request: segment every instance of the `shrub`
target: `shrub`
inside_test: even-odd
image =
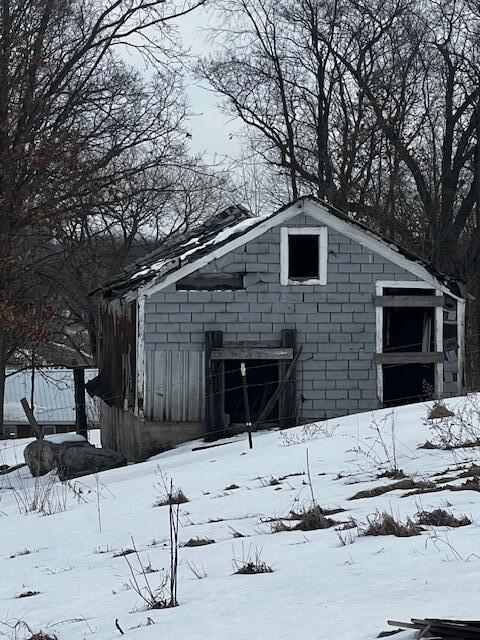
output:
[[[16,596],[17,599],[35,596],[40,594],[40,592],[38,591],[32,591],[31,590],[23,592]]]
[[[453,515],[442,509],[438,508],[431,511],[421,511],[416,515],[418,524],[423,525],[437,526],[458,527],[471,525],[472,521],[465,515],[460,518],[457,518]]]
[[[292,528],[297,530],[308,531],[329,528],[337,524],[335,521],[325,516],[322,508],[318,506],[315,506],[307,510],[304,510],[299,513],[291,512],[291,516],[292,520],[298,520],[300,521]]]
[[[418,524],[414,523],[411,519],[407,518],[405,523],[398,521],[391,515],[385,512],[381,513],[378,513],[373,516],[368,518],[368,526],[360,534],[364,536],[372,536],[393,535],[397,537],[408,537],[418,535],[425,530]]]

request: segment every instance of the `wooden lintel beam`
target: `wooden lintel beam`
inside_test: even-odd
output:
[[[379,353],[375,354],[375,362],[378,364],[382,364],[386,365],[391,364],[422,364],[439,363],[444,361],[444,352],[392,352],[390,353]]]
[[[226,347],[224,348],[216,348],[211,350],[211,360],[289,360],[293,359],[293,348],[243,347]]]
[[[402,308],[417,307],[443,307],[445,303],[445,299],[444,296],[413,295],[397,296],[391,295],[393,296],[375,296],[375,302],[376,306],[385,307],[398,307]]]

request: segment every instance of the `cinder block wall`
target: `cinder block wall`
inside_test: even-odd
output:
[[[326,285],[280,286],[280,225],[226,256],[211,263],[200,271],[246,272],[244,291],[176,292],[174,285],[150,297],[146,305],[145,345],[147,350],[202,350],[204,346],[204,331],[223,330],[225,341],[246,341],[279,340],[281,329],[296,328],[303,350],[298,368],[298,389],[301,411],[304,417],[313,418],[333,417],[377,407],[376,382],[376,367],[374,361],[376,324],[374,300],[376,280],[418,280],[415,276],[357,243],[329,229],[328,234],[328,279]],[[316,221],[304,215],[300,215],[281,226],[319,226]]]

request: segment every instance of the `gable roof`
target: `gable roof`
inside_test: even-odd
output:
[[[303,196],[272,213],[261,216],[254,216],[241,206],[231,206],[200,226],[183,234],[174,234],[157,249],[129,267],[118,276],[98,289],[107,297],[120,297],[139,288],[145,296],[181,279],[217,258],[226,254],[268,230],[301,213],[308,215],[385,257],[423,280],[462,300],[465,296],[464,285],[462,281],[441,273],[428,262],[409,250],[376,234],[365,225],[349,217],[328,204],[313,196]]]

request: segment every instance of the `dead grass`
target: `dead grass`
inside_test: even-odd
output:
[[[123,549],[114,553],[113,556],[114,558],[127,556],[128,555],[136,553],[135,549],[127,548],[128,549]]]
[[[58,637],[54,634],[48,634],[42,631],[40,631],[35,633],[27,640],[58,640]]]
[[[465,515],[460,518],[456,518],[454,515],[450,514],[444,509],[439,508],[431,511],[420,511],[416,516],[418,524],[432,526],[445,526],[454,528],[469,525],[473,522]]]
[[[324,514],[338,513],[344,509],[324,510],[320,506],[315,506],[309,509],[305,509],[299,512],[291,511],[289,517],[284,519],[279,519],[271,522],[270,527],[271,533],[275,533],[298,530],[305,531],[321,530],[339,524]],[[293,526],[286,525],[284,520],[295,521],[299,521]]]
[[[431,420],[440,418],[453,417],[455,416],[454,412],[449,409],[442,400],[436,400],[433,404],[428,413],[427,419]]]
[[[258,562],[248,562],[237,569],[234,573],[238,575],[252,575],[266,573],[273,573],[273,569],[269,566],[263,561]]]
[[[397,521],[392,515],[385,512],[382,512],[368,518],[368,526],[362,530],[360,535],[365,536],[374,536],[393,535],[397,537],[409,537],[418,535],[425,530],[418,524],[414,522],[409,518],[403,523],[401,521]]]
[[[376,497],[395,490],[401,490],[430,489],[435,487],[434,482],[424,481],[416,481],[410,478],[406,478],[397,482],[366,490],[360,491],[347,500],[353,500]]]
[[[179,488],[167,493],[152,504],[154,507],[158,507],[172,505],[178,505],[186,503],[190,501],[181,488]]]
[[[234,571],[234,575],[253,575],[265,573],[273,573],[273,569],[261,558],[261,549],[256,548],[253,553],[251,546],[247,553],[245,553],[245,549],[242,543],[242,559],[239,560],[234,557],[232,561]]]
[[[197,547],[209,545],[215,543],[215,539],[206,538],[202,538],[196,537],[198,538],[192,538],[186,542],[181,545],[183,547]]]
[[[390,469],[392,470],[387,470],[377,475],[378,480],[379,479],[386,478],[398,480],[404,479],[408,477],[404,472],[402,469]]]
[[[338,523],[333,520],[325,516],[325,512],[320,506],[315,506],[307,510],[304,510],[298,513],[292,511],[290,515],[292,520],[298,520],[298,522],[294,529],[305,531],[330,528]],[[333,512],[336,513],[343,510],[340,509]],[[332,513],[331,509],[328,513]]]

